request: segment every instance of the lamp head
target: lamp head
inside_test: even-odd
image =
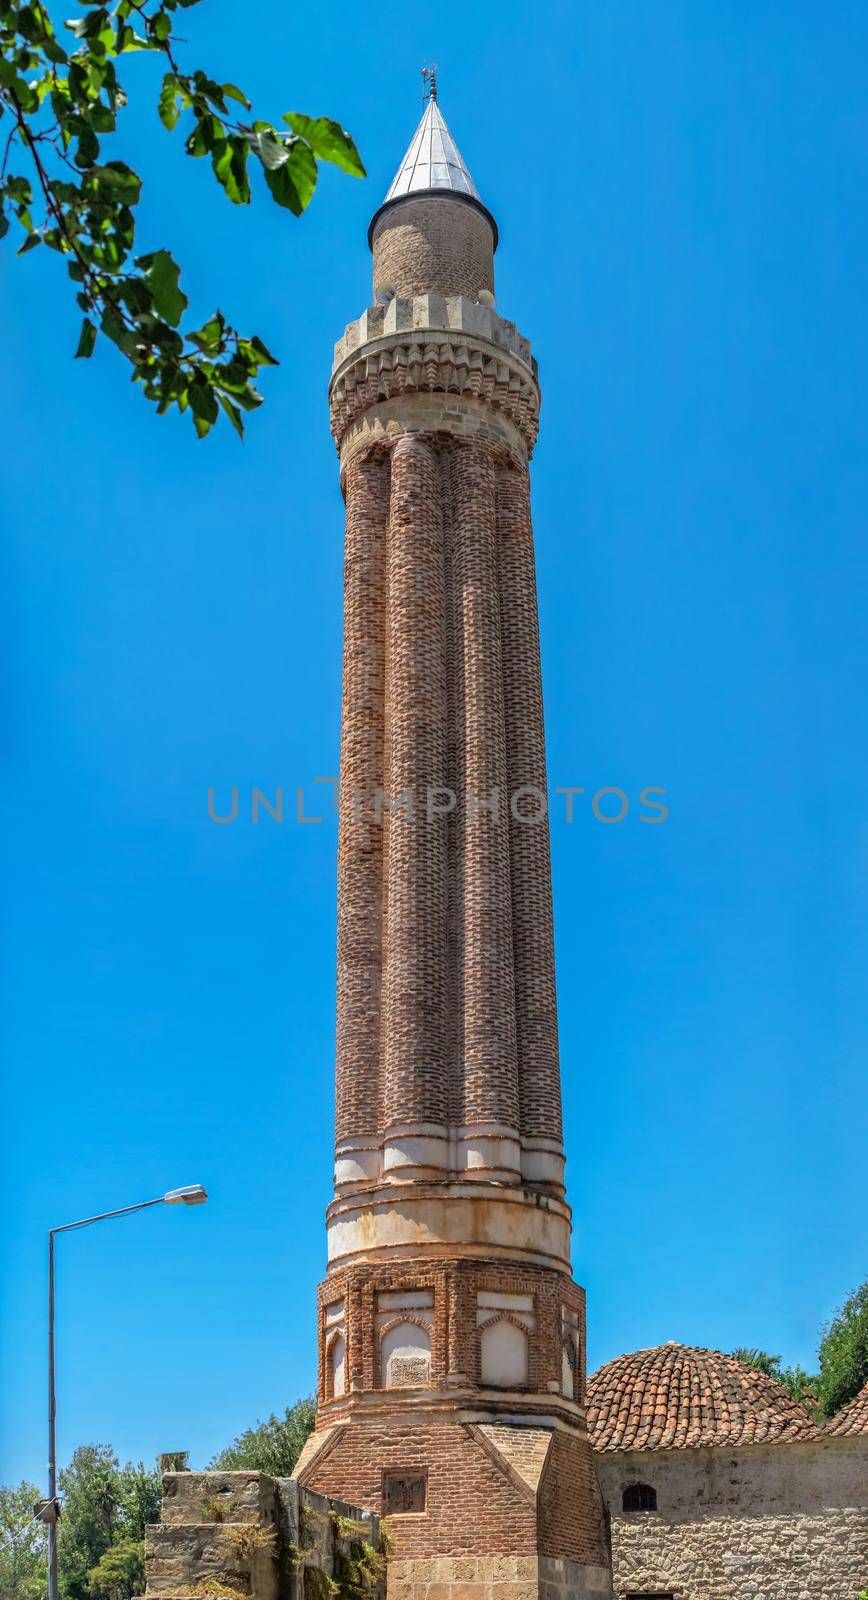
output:
[[[205,1203],[208,1197],[205,1189],[201,1184],[177,1188],[167,1192],[163,1197],[164,1202],[168,1204],[175,1204],[182,1203],[189,1206]]]

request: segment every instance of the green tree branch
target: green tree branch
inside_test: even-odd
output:
[[[199,0],[119,0],[111,9],[95,0],[79,0],[86,14],[65,24],[78,43],[71,53],[61,44],[43,0],[0,0],[0,116],[11,117],[0,175],[0,238],[9,231],[11,215],[25,233],[18,255],[43,245],[65,256],[83,318],[75,356],[89,358],[100,335],[113,342],[132,367],[132,376],[161,415],[172,407],[190,411],[198,437],[206,436],[222,411],[242,437],[245,413],[263,403],[256,385],[260,369],[277,363],[260,337],[241,335],[218,310],[202,327],[191,331],[184,321],[189,302],[180,287],[180,268],[167,248],[134,256],[135,210],[142,192],[142,178],[122,160],[102,160],[102,141],[114,132],[127,99],[114,63],[131,52],[147,51],[161,55],[166,65],[157,102],[159,117],[169,132],[185,117],[187,155],[209,158],[216,181],[234,205],[251,202],[250,163],[259,170],[273,199],[297,217],[307,208],[317,183],[318,161],[329,161],[354,177],[366,174],[352,137],[333,120],[289,112],[281,119],[289,133],[264,120],[241,121],[232,108],[253,109],[247,95],[233,83],[218,83],[201,70],[185,71],[177,61],[174,14]],[[9,174],[8,166],[16,144],[29,163],[30,172]],[[34,219],[34,184],[40,211]]]

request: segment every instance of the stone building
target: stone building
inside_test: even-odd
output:
[[[395,180],[370,224],[374,301],[337,343],[330,387],[331,418],[346,506],[344,644],[339,845],[335,1196],[328,1213],[328,1273],[319,1295],[319,1407],[317,1427],[296,1469],[302,1486],[388,1514],[396,1546],[389,1592],[459,1600],[604,1595],[612,1593],[604,1516],[585,1419],[585,1304],[570,1268],[570,1211],[565,1199],[543,717],[528,464],[537,434],[540,388],[530,344],[494,307],[495,226],[448,131],[431,84],[431,97]]]
[[[611,1520],[615,1595],[618,1600],[853,1600],[868,1583],[868,1388],[826,1426],[817,1425],[777,1382],[721,1353],[671,1344],[623,1356],[601,1368],[588,1382],[588,1412],[600,1479]]]

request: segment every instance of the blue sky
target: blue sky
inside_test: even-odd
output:
[[[256,30],[225,0],[183,14],[187,60],[246,87],[263,116],[294,109],[336,115],[355,133],[371,176],[364,184],[326,170],[311,212],[298,223],[259,194],[249,211],[232,208],[155,117],[155,65],[136,57],[126,74],[136,98],[126,152],[145,177],[140,248],[173,247],[202,320],[216,305],[280,354],[243,448],[227,430],[197,445],[187,419],[153,417],[111,348],[73,364],[78,318],[56,257],[4,258],[3,788],[5,1147],[2,1479],[43,1476],[45,1232],[50,1225],[202,1180],[212,1200],[194,1212],[163,1208],[63,1239],[59,1271],[59,1449],[98,1439],[135,1458],[186,1447],[199,1465],[236,1432],[313,1385],[313,1289],[324,1268],[323,1212],[329,1197],[333,1043],[335,821],[312,779],[337,771],[343,517],[325,399],[331,344],[370,298],[366,226],[417,123],[422,61],[439,62],[442,109],[500,230],[498,305],[534,341],[545,396],[534,490],[551,783],[624,788],[634,804],[620,826],[597,823],[586,800],[553,830],[558,971],[575,1274],[588,1290],[591,1363],[668,1338],[723,1348],[747,1342],[811,1364],[820,1323],[865,1274],[866,822],[865,648],[868,335],[865,316],[868,14],[863,5],[683,0],[477,5],[469,23],[444,6],[393,16],[374,6],[258,7]],[[320,825],[251,823],[242,803],[252,787],[302,786]],[[207,787],[241,788],[242,819],[227,828],[208,822]],[[664,786],[672,813],[658,828],[637,821],[642,786]]]

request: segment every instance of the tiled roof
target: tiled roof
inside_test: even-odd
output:
[[[861,1434],[868,1434],[868,1383],[866,1383],[854,1399],[831,1419],[826,1425],[824,1431],[828,1434],[839,1436],[851,1436]]]
[[[704,1445],[737,1445],[817,1437],[819,1432],[806,1409],[790,1397],[778,1382],[721,1352],[672,1343],[624,1355],[600,1368],[587,1382],[588,1422],[594,1446],[598,1451],[683,1448]]]

